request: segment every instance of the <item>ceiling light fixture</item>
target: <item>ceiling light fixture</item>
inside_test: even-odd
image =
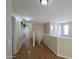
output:
[[[48,2],[48,0],[40,0],[40,2],[41,4],[46,6]]]

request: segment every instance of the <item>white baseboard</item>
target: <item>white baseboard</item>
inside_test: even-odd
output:
[[[17,54],[21,48],[24,44],[24,43],[16,50],[15,54]]]
[[[72,57],[70,57],[59,54],[59,49],[57,52],[57,56],[66,58],[67,59],[72,59]]]
[[[60,55],[53,50],[55,49],[52,49],[48,47],[48,48],[52,50],[55,54],[56,55],[60,57],[62,57],[68,59],[73,59],[71,58],[66,56]]]
[[[65,56],[58,54],[57,55],[57,56],[66,58],[67,59],[72,59],[72,58]]]
[[[48,44],[44,42],[44,43],[51,51],[55,53],[56,56],[57,54],[54,49],[51,48]]]
[[[52,52],[56,53],[54,54],[57,55],[57,52],[54,51],[54,49],[47,47],[52,50]]]

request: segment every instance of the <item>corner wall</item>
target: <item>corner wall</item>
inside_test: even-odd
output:
[[[62,56],[68,58],[72,58],[72,39],[66,38],[58,38],[58,45],[57,50],[58,48],[58,53],[56,53],[60,56]]]
[[[12,0],[7,0],[6,3],[6,59],[12,59],[12,17],[11,19],[12,12],[11,14],[12,10]]]
[[[45,24],[44,25],[44,33],[49,34],[50,32],[49,33],[50,29],[50,26],[49,25],[51,24],[47,23]]]

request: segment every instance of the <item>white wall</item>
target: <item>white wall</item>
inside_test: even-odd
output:
[[[69,25],[69,32],[71,38],[72,36],[72,22],[70,22]]]
[[[34,32],[36,35],[38,42],[40,43],[43,38],[44,32],[44,24],[38,23],[32,23],[32,34]]]
[[[44,38],[43,42],[55,53],[57,54],[57,38],[50,35],[45,35]]]
[[[17,20],[16,18],[11,20],[15,20],[15,24],[14,35],[14,36],[13,49],[13,54],[16,54],[23,44],[25,40],[25,35],[23,31],[22,30],[20,21],[19,20],[21,19]]]
[[[49,34],[50,32],[50,26],[49,25],[51,24],[47,23],[45,24],[44,25],[44,32],[45,34]]]
[[[12,57],[12,23],[11,12],[12,8],[11,10],[12,3],[12,0],[7,0],[6,3],[6,59],[12,59],[11,55]]]
[[[57,42],[58,44],[58,48],[57,46],[58,51],[59,52],[57,52],[59,56],[63,56],[67,58],[72,58],[72,39],[68,38],[58,38]]]
[[[12,13],[11,15],[12,7],[11,9],[12,4],[12,0],[7,0],[6,3],[6,59],[12,59],[12,19],[11,17]]]

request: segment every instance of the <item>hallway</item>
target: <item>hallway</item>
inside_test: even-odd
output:
[[[8,0],[7,3],[7,11],[5,12],[7,12],[6,16],[7,14],[6,21],[6,34],[7,32],[6,37],[6,58],[9,59],[62,59],[64,58],[60,58],[63,57],[68,59],[72,59],[72,0],[33,0],[35,1],[31,0]],[[42,4],[42,2],[47,3],[47,5]],[[29,42],[30,39],[33,39],[33,44],[32,41]],[[39,43],[35,45],[35,42]],[[58,57],[59,55],[60,57]],[[46,1],[48,2],[45,2]]]

